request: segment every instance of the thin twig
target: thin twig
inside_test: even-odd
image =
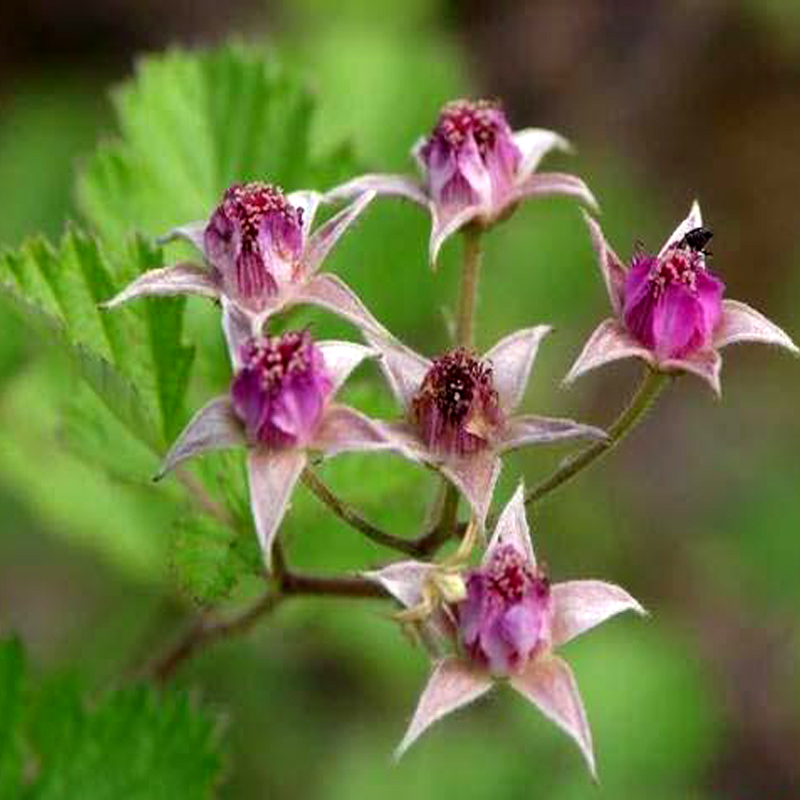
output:
[[[629,403],[608,430],[609,439],[591,444],[574,456],[567,459],[555,472],[528,491],[525,498],[526,504],[534,503],[571,479],[602,456],[609,452],[642,420],[665,386],[669,376],[647,367]]]
[[[289,572],[284,577],[281,584],[282,589],[287,596],[298,596],[302,595],[370,599],[384,599],[388,598],[386,591],[378,584],[360,577],[328,577]]]
[[[157,661],[150,671],[152,678],[159,683],[166,683],[184,662],[194,656],[196,652],[214,642],[245,632],[274,610],[285,597],[281,592],[272,589],[267,591],[260,600],[239,615],[226,620],[212,621],[206,616],[202,616],[191,625],[175,645],[162,657]]]
[[[225,620],[212,620],[206,614],[200,617],[190,625],[180,638],[149,670],[152,679],[161,684],[169,681],[183,663],[189,660],[199,651],[219,641],[248,631],[257,623],[271,613],[287,598],[302,596],[331,597],[345,597],[357,599],[387,599],[390,595],[379,585],[358,576],[331,577],[306,574],[291,571],[286,564],[281,545],[277,541],[273,557],[273,578],[275,583],[256,603],[237,615]]]
[[[325,483],[310,469],[306,468],[302,475],[302,480],[306,487],[338,517],[344,522],[360,532],[369,539],[383,546],[411,555],[418,554],[415,542],[392,535],[376,527],[361,516],[358,512],[335,495]]]

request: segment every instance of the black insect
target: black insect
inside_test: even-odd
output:
[[[705,255],[711,255],[711,253],[705,249],[708,243],[713,236],[713,232],[709,229],[704,227],[698,227],[688,231],[680,241],[677,247],[684,247]]]

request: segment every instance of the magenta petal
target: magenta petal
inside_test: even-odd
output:
[[[515,193],[519,198],[561,195],[571,197],[576,199],[595,212],[599,212],[599,206],[593,194],[584,181],[577,177],[566,173],[535,173],[516,186]]]
[[[645,347],[651,350],[655,349],[654,318],[656,303],[651,290],[652,286],[650,278],[654,268],[658,265],[657,259],[650,256],[635,256],[625,279],[622,315],[628,331]]]
[[[428,204],[428,198],[419,181],[403,175],[383,174],[366,174],[334,188],[325,194],[325,202],[334,202],[354,197],[366,192],[374,192],[380,195],[392,195],[402,197],[413,201],[425,206]]]
[[[495,486],[502,467],[501,461],[493,450],[486,449],[466,456],[449,458],[439,466],[440,471],[458,488],[467,500],[479,524],[483,525],[491,503]]]
[[[590,337],[579,356],[564,379],[565,384],[571,383],[582,374],[616,360],[633,357],[638,357],[653,365],[655,360],[651,352],[644,348],[628,333],[620,322],[614,319],[607,319],[598,326]]]
[[[722,360],[719,354],[715,349],[695,352],[681,359],[669,359],[659,363],[658,368],[663,371],[681,371],[693,374],[705,381],[718,398],[721,394],[720,375]]]
[[[354,409],[344,405],[332,404],[325,411],[309,447],[322,452],[327,456],[332,456],[342,452],[383,450],[392,449],[396,446],[382,426]]]
[[[177,466],[180,462],[205,452],[245,445],[246,441],[242,425],[234,412],[230,397],[226,395],[213,399],[196,413],[173,444],[166,456],[156,477],[159,479]]]
[[[404,753],[428,727],[449,713],[470,703],[482,696],[492,688],[493,682],[487,673],[455,658],[449,658],[437,664],[420,699],[411,723],[395,754],[395,758],[400,758]]]
[[[607,440],[608,436],[602,429],[570,420],[531,415],[523,415],[510,418],[507,422],[497,443],[497,447],[500,452],[504,452],[532,444],[542,444],[579,439],[585,439],[597,441]]]
[[[542,339],[551,332],[552,328],[546,324],[534,327],[520,330],[504,338],[485,354],[484,360],[491,363],[494,386],[498,394],[501,408],[504,413],[510,413],[522,400],[527,384],[532,366]]]
[[[583,704],[575,678],[569,666],[561,658],[552,655],[535,658],[521,674],[511,676],[510,681],[513,688],[535,705],[549,719],[568,734],[578,745],[586,761],[592,777],[596,779],[596,773],[591,733]]]
[[[271,568],[272,546],[280,524],[288,507],[292,492],[306,464],[306,455],[302,450],[291,448],[275,451],[260,447],[249,451],[247,466],[249,482],[251,506],[259,541],[267,568]]]
[[[369,331],[380,334],[386,334],[386,330],[374,317],[354,292],[339,278],[333,274],[326,273],[315,275],[299,288],[297,292],[287,304],[307,303],[321,307],[347,320],[363,331]]]
[[[622,262],[607,242],[600,226],[588,213],[584,212],[583,216],[589,230],[591,241],[607,290],[613,310],[617,315],[621,315],[625,296],[626,270]]]
[[[698,300],[701,306],[704,320],[703,327],[703,347],[711,345],[713,332],[717,327],[722,314],[722,297],[725,290],[725,285],[721,280],[706,270],[698,270],[696,274],[696,286]]]
[[[611,617],[628,610],[645,616],[646,611],[634,598],[623,589],[616,585],[595,580],[577,580],[552,585],[553,603],[552,638],[553,647],[559,647]]]
[[[221,291],[214,276],[205,268],[189,263],[180,263],[172,266],[151,270],[142,274],[114,297],[101,304],[102,308],[109,309],[143,296],[172,296],[189,294],[217,298]]]
[[[716,349],[727,345],[742,342],[757,342],[780,346],[796,354],[800,352],[790,337],[780,328],[754,309],[743,303],[732,300],[724,300],[722,304],[722,312],[720,320],[714,332],[713,345]]]
[[[662,296],[655,305],[652,318],[652,322],[655,352],[659,359],[679,358],[688,353],[702,347],[703,310],[698,300],[688,288],[680,285],[672,285],[667,287]]]
[[[315,274],[331,250],[342,236],[354,223],[374,198],[376,192],[366,192],[356,198],[351,204],[340,211],[322,225],[313,233],[308,241],[303,258],[303,273],[308,276]]]
[[[523,601],[512,606],[502,617],[500,621],[500,629],[504,640],[510,647],[512,652],[525,657],[534,651],[536,647],[542,640],[543,629],[545,621],[549,616],[538,602],[527,602]]]
[[[496,525],[494,533],[486,550],[482,561],[483,567],[487,567],[491,562],[497,550],[502,547],[509,545],[523,555],[531,567],[536,567],[536,562],[526,515],[524,500],[524,486],[521,481],[514,494],[503,510]]]

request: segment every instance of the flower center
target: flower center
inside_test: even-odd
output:
[[[223,204],[223,210],[230,219],[238,223],[243,249],[258,250],[258,237],[264,220],[268,218],[276,225],[283,224],[290,227],[302,227],[303,209],[292,206],[279,188],[263,182],[252,182],[247,184],[231,186],[227,192]]]
[[[534,594],[543,599],[549,592],[549,582],[545,576],[535,574],[530,565],[515,547],[508,545],[497,548],[490,563],[487,574],[488,583],[493,593],[501,598],[506,608],[522,601],[525,596],[533,590]]]
[[[473,137],[484,160],[488,152],[494,148],[499,130],[498,117],[502,112],[498,103],[484,100],[477,101],[457,100],[444,106],[432,137],[437,137],[452,148],[457,149],[463,145],[469,135]]]
[[[262,390],[273,394],[279,391],[284,383],[292,377],[302,375],[310,371],[312,367],[313,345],[307,331],[294,331],[284,335],[252,340],[245,345],[242,353],[243,367],[258,374]]]
[[[465,454],[473,452],[485,446],[488,436],[500,423],[500,412],[497,393],[494,387],[491,366],[483,363],[462,348],[435,360],[412,403],[413,415],[427,444],[434,449]]]
[[[295,331],[278,336],[249,340],[241,349],[242,366],[234,378],[231,389],[235,412],[244,423],[250,443],[259,442],[273,448],[302,445],[309,441],[323,412],[326,401],[332,391],[332,383],[324,362],[322,353],[312,340],[307,331]]]
[[[703,268],[703,258],[701,253],[690,248],[677,245],[669,248],[661,258],[657,259],[651,270],[648,279],[652,296],[657,300],[667,288],[673,285],[683,285],[694,293],[697,289],[697,271]]]

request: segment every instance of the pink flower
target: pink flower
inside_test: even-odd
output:
[[[521,484],[501,515],[480,567],[467,576],[467,598],[449,610],[455,625],[438,624],[433,630],[443,641],[438,650],[450,653],[435,660],[434,668],[409,727],[396,753],[398,758],[435,721],[486,694],[498,681],[506,682],[576,741],[594,777],[595,765],[591,733],[576,680],[568,664],[552,651],[607,619],[628,609],[644,615],[644,608],[619,586],[595,580],[570,581],[551,585],[535,559],[525,514],[524,490]],[[366,575],[381,585],[407,608],[417,606],[423,594],[424,582],[436,566],[408,560]]]
[[[402,453],[438,469],[464,494],[480,523],[485,519],[502,463],[501,454],[528,444],[539,444],[580,438],[605,439],[607,435],[600,429],[569,420],[514,413],[522,398],[540,341],[551,330],[547,325],[517,331],[502,340],[481,358],[459,349],[431,361],[415,353],[393,338],[366,334],[370,343],[381,355],[381,367],[404,413],[403,421],[387,423],[386,427],[397,439]]]
[[[243,446],[248,448],[248,471],[251,504],[257,532],[266,562],[270,563],[272,544],[294,487],[308,461],[308,451],[318,452],[327,457],[350,451],[371,451],[392,449],[393,443],[380,426],[353,408],[331,402],[333,397],[350,374],[364,359],[376,355],[370,348],[348,342],[336,341],[314,343],[307,331],[295,331],[272,337],[253,339],[244,343],[239,359],[241,364],[232,381],[230,393],[214,399],[196,413],[168,452],[159,474],[159,478],[185,460],[208,451]]]
[[[382,194],[399,195],[429,208],[432,218],[432,228],[429,251],[431,264],[435,265],[439,250],[446,239],[471,221],[485,228],[508,216],[523,198],[559,194],[575,197],[595,209],[596,201],[585,183],[577,177],[562,173],[534,173],[542,158],[552,149],[571,150],[568,142],[557,134],[544,129],[511,130],[499,104],[485,101],[456,100],[445,105],[431,134],[417,143],[412,151],[422,175],[420,180],[400,175],[367,174],[337,187],[325,196],[330,200],[348,198],[368,190]]]
[[[322,351],[312,341],[307,330],[264,339],[253,339],[243,345],[241,357],[242,365],[231,384],[231,395],[234,411],[244,425],[248,442],[261,444],[274,449],[308,444],[321,418],[327,400],[333,388],[332,380],[326,368]]]
[[[260,335],[266,317],[293,305],[307,303],[323,307],[349,320],[359,327],[375,330],[383,330],[355,294],[336,276],[319,272],[322,263],[339,238],[355,222],[375,195],[371,192],[361,193],[354,202],[311,233],[311,226],[321,198],[316,192],[303,191],[285,195],[277,188],[264,182],[231,185],[210,218],[174,229],[162,241],[182,238],[195,245],[204,257],[204,265],[183,262],[144,273],[103,306],[109,308],[142,296],[163,296],[194,294],[223,300],[224,326],[232,354],[238,352],[241,342],[253,335]]]
[[[595,330],[565,379],[568,384],[583,373],[615,360],[630,357],[640,357],[655,369],[663,372],[682,371],[693,373],[707,382],[716,394],[720,394],[721,347],[744,340],[779,345],[797,354],[798,349],[787,334],[758,312],[741,302],[722,299],[725,286],[707,267],[705,252],[693,240],[693,233],[703,228],[699,205],[695,201],[688,216],[677,228],[656,256],[636,254],[627,270],[607,243],[597,222],[587,215],[586,219],[614,313]]]

